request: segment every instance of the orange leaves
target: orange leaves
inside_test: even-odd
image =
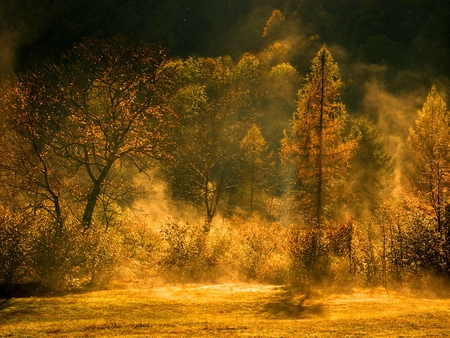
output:
[[[2,92],[2,108],[7,118],[6,124],[12,128],[9,141],[16,152],[10,167],[23,179],[22,190],[23,196],[32,199],[35,206],[58,218],[59,223],[67,216],[60,213],[72,213],[78,217],[83,214],[83,223],[88,228],[92,219],[98,199],[105,196],[107,187],[114,185],[112,172],[118,168],[113,165],[122,159],[142,170],[153,166],[152,159],[160,159],[165,152],[165,143],[171,125],[166,121],[173,121],[166,101],[169,95],[170,85],[158,82],[158,67],[162,64],[164,55],[159,48],[155,49],[145,44],[138,44],[124,38],[117,37],[106,41],[93,39],[85,40],[66,55],[61,65],[47,65],[41,70],[23,75]],[[76,200],[76,208],[70,204]]]
[[[409,150],[409,168],[408,177],[418,195],[423,201],[434,209],[439,229],[444,221],[443,216],[445,206],[449,203],[450,177],[450,128],[448,124],[448,119],[449,113],[445,103],[437,91],[437,87],[433,86],[422,108],[418,113],[418,117],[415,123],[415,128],[411,128],[406,142]]]
[[[294,194],[310,201],[316,199],[316,207],[318,215],[334,203],[335,195],[339,195],[340,184],[335,183],[342,182],[349,165],[349,160],[357,146],[357,140],[345,140],[344,133],[346,118],[345,106],[340,102],[340,89],[342,85],[337,65],[329,52],[324,46],[312,61],[311,72],[307,77],[307,81],[298,94],[299,99],[296,112],[293,116],[291,136],[285,135],[282,141],[281,155],[284,163],[291,162],[296,170],[297,190]],[[312,217],[307,211],[306,217]]]

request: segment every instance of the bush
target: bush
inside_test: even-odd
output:
[[[202,258],[202,254],[205,247],[207,233],[203,224],[199,224],[181,223],[177,220],[172,219],[165,222],[160,229],[164,243],[162,257],[160,264],[160,270],[168,280],[175,281],[196,281],[200,280],[205,268],[205,262]]]
[[[99,228],[94,227],[83,235],[82,251],[84,252],[82,265],[83,265],[89,280],[89,285],[93,286],[98,285],[107,284],[123,265],[125,254],[123,248],[122,239],[119,232],[113,228],[106,232],[103,227]]]
[[[403,246],[403,257],[404,273],[410,285],[415,288],[420,288],[425,286],[425,280],[429,280],[429,276],[434,276],[445,275],[446,269],[446,262],[445,253],[442,247],[442,239],[439,233],[436,229],[433,219],[427,218],[417,215],[413,215],[405,226]]]
[[[0,240],[2,244],[0,248],[0,284],[5,286],[12,285],[24,285],[39,284],[44,289],[50,291],[62,290],[80,285],[82,281],[88,282],[92,285],[104,282],[114,274],[116,266],[121,262],[123,253],[120,235],[115,231],[98,231],[93,227],[90,231],[83,232],[78,222],[66,220],[62,229],[55,225],[53,220],[38,214],[14,213],[9,209],[0,207]]]
[[[135,219],[127,219],[122,225],[119,230],[122,237],[122,249],[125,253],[122,258],[123,262],[118,275],[123,278],[148,278],[155,275],[161,256],[163,241],[161,232],[156,229],[156,227],[144,221],[140,221]]]
[[[169,220],[160,228],[164,242],[163,253],[160,263],[160,270],[169,281],[206,281],[211,282],[221,280],[239,280],[278,283],[282,283],[286,280],[289,264],[289,258],[286,252],[286,230],[279,224],[268,224],[261,221],[258,217],[245,221],[236,216],[231,219],[211,224],[210,230],[206,232],[204,224],[200,223],[191,224],[187,223],[181,223],[177,220]]]
[[[201,258],[203,266],[202,280],[210,282],[216,282],[222,280],[229,280],[235,278],[235,272],[232,266],[230,251],[233,241],[233,234],[232,230],[227,222],[216,222],[211,225],[210,230],[207,235]]]
[[[360,283],[364,286],[375,287],[383,284],[384,279],[382,265],[382,240],[379,233],[372,223],[372,220],[366,219],[364,223],[360,224],[354,230],[352,246],[352,263],[353,273],[356,283]]]
[[[86,256],[88,253],[86,250],[86,239],[79,224],[74,221],[67,220],[64,225],[61,231],[59,231],[52,220],[47,220],[47,222],[43,222],[36,225],[36,230],[37,236],[34,251],[34,269],[39,279],[47,289],[58,291],[63,290],[72,285],[73,281],[79,279],[84,272],[83,269],[86,263]]]
[[[34,251],[34,246],[36,238],[35,226],[34,222],[37,221],[27,215],[14,213],[8,208],[0,207],[0,284],[7,285],[11,284],[26,283],[30,278],[30,268]]]
[[[285,283],[288,274],[289,264],[289,256],[287,252],[287,231],[280,223],[268,223],[264,222],[256,215],[249,220],[245,221],[237,217],[233,217],[229,221],[233,235],[231,251],[231,264],[238,273],[239,278],[249,281],[253,281],[275,283]]]
[[[329,278],[330,272],[330,261],[329,250],[323,229],[302,229],[292,228],[289,232],[289,251],[292,258],[292,263],[290,271],[290,282],[296,286],[303,286],[307,287],[313,284],[320,283]]]

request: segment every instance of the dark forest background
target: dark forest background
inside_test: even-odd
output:
[[[156,1],[86,0],[70,1],[30,0],[16,1],[0,0],[0,41],[2,48],[0,55],[0,75],[12,70],[16,72],[36,67],[45,60],[58,61],[62,54],[87,37],[106,39],[116,35],[133,35],[137,41],[161,44],[167,51],[169,57],[212,57],[229,55],[236,59],[245,52],[258,52],[276,41],[284,40],[293,46],[289,61],[301,75],[309,70],[310,61],[322,44],[327,44],[340,67],[343,80],[346,84],[343,95],[349,113],[353,115],[369,115],[375,121],[378,117],[376,113],[362,110],[361,103],[365,94],[363,86],[375,77],[393,94],[408,93],[416,89],[423,100],[432,84],[443,82],[441,89],[448,96],[450,69],[450,2],[437,0],[399,0],[387,1],[365,0],[273,0],[259,1],[255,0],[191,1],[186,0]],[[274,9],[279,9],[286,18],[269,36],[263,37],[264,28]],[[381,68],[355,68],[360,64],[381,66]]]
[[[286,16],[285,30],[286,38],[298,35],[310,36],[317,35],[321,42],[342,47],[349,61],[390,65],[393,69],[426,70],[435,75],[448,75],[450,71],[450,5],[448,1],[432,0],[400,0],[386,1],[364,0],[295,0],[277,0],[255,1],[246,0],[210,1],[203,0],[191,1],[181,0],[173,1],[130,1],[113,0],[43,1],[31,0],[13,1],[1,0],[1,31],[3,45],[8,40],[13,46],[13,70],[24,70],[49,58],[54,59],[85,37],[107,38],[119,34],[132,34],[140,40],[161,44],[167,48],[171,56],[211,56],[226,55],[237,56],[245,52],[260,50],[267,42],[261,36],[273,9],[278,8]],[[310,61],[306,62],[294,58],[293,63],[300,66],[308,66]]]

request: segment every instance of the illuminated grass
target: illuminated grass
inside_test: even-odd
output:
[[[143,287],[93,292],[55,297],[39,297],[12,299],[0,305],[0,337],[143,337],[147,336],[170,337],[285,337],[386,336],[450,336],[450,299],[420,299],[398,295],[357,290],[352,295],[316,293],[310,299],[277,286],[245,284],[223,284],[218,285],[173,285],[150,288]]]

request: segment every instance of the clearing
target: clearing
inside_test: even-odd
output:
[[[239,283],[235,284],[201,285],[194,284],[154,286],[139,284],[108,290],[56,296],[19,298],[0,300],[0,337],[149,337],[280,337],[393,336],[412,337],[416,336],[437,337],[450,336],[450,299],[419,298],[381,290],[354,289],[348,293],[314,292],[309,298],[281,286]]]

